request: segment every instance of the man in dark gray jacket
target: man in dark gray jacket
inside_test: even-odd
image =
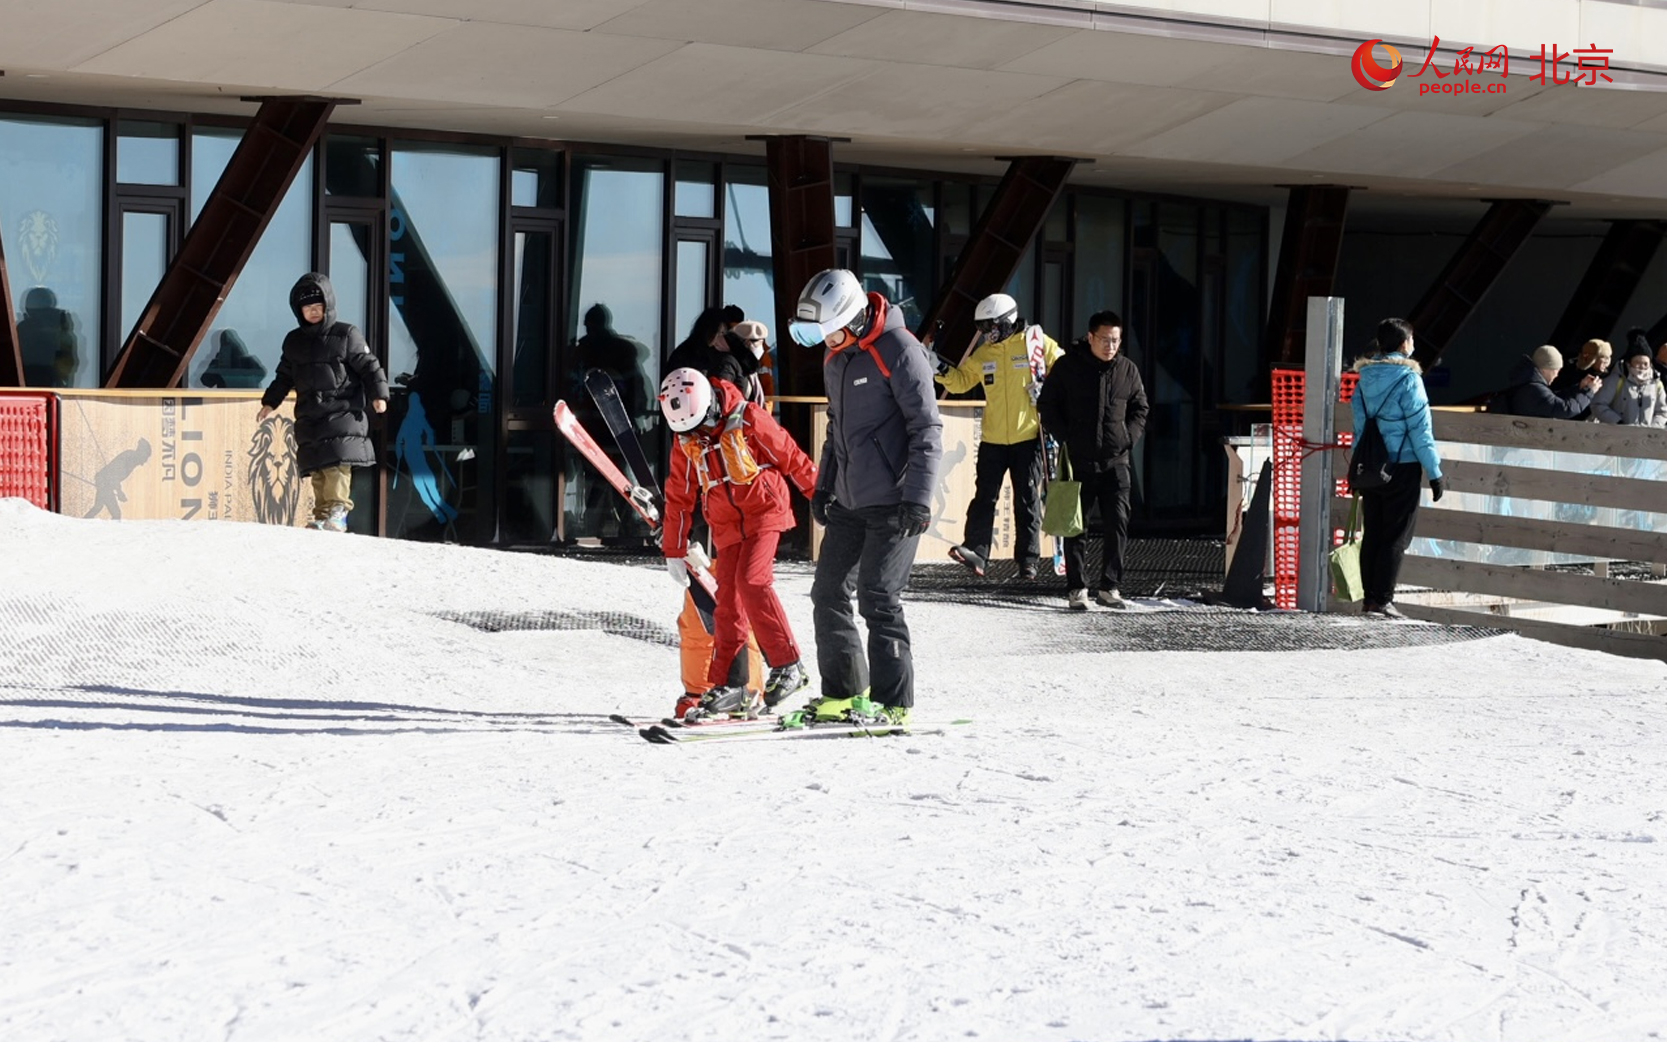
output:
[[[902,315],[878,293],[865,293],[853,273],[836,268],[814,276],[801,294],[789,333],[801,346],[823,348],[828,407],[828,429],[811,510],[826,530],[811,591],[822,696],[785,720],[791,726],[813,720],[844,720],[897,727],[906,725],[914,701],[912,652],[901,600],[921,535],[931,526],[930,503],[937,484],[942,454],[942,426],[927,351],[903,325]],[[852,594],[867,625],[866,657],[852,611]]]

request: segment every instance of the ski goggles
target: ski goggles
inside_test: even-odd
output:
[[[792,340],[801,346],[809,348],[824,346],[827,336],[843,328],[843,324],[833,323],[820,323],[804,320],[796,320],[788,324],[788,333]]]

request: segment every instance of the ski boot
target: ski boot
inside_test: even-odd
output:
[[[763,689],[763,703],[766,709],[773,709],[785,700],[807,686],[810,679],[808,673],[800,661],[796,661],[787,665],[771,669]]]
[[[846,718],[849,723],[878,728],[905,728],[909,722],[910,710],[905,707],[887,706],[876,703],[863,696],[853,701]]]
[[[701,706],[702,695],[698,693],[687,692],[677,700],[673,715],[675,719],[683,720],[691,710],[696,710]]]
[[[988,549],[984,549],[981,553],[979,548],[972,548],[958,544],[950,547],[949,556],[953,559],[966,567],[979,577],[984,577],[986,573]]]
[[[859,701],[868,702],[866,690],[862,695],[840,698],[824,696],[809,701],[802,709],[783,715],[780,725],[781,729],[799,729],[818,723],[829,723],[846,721],[853,704]]]
[[[700,705],[687,711],[684,717],[685,722],[691,723],[718,716],[727,716],[733,718],[757,718],[759,706],[757,693],[749,692],[744,685],[720,685],[712,688],[702,696]]]

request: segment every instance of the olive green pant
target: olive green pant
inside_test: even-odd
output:
[[[310,476],[314,494],[313,519],[324,520],[330,516],[332,507],[339,504],[346,513],[352,511],[353,503],[350,497],[352,467],[344,463],[314,471]]]

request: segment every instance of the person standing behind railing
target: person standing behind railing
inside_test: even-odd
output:
[[[1592,401],[1592,415],[1601,423],[1667,428],[1667,395],[1653,365],[1649,345],[1642,331],[1634,330],[1629,336],[1630,342],[1621,366],[1608,377]]]
[[[1392,618],[1406,617],[1392,603],[1402,559],[1412,539],[1420,496],[1421,476],[1428,475],[1434,501],[1443,496],[1441,465],[1434,442],[1429,404],[1418,363],[1411,358],[1414,346],[1413,329],[1404,319],[1388,318],[1379,323],[1375,341],[1376,353],[1360,360],[1354,365],[1360,379],[1351,400],[1355,443],[1359,445],[1368,417],[1375,418],[1392,466],[1392,478],[1386,485],[1360,491],[1363,528],[1360,551],[1364,612]]]

